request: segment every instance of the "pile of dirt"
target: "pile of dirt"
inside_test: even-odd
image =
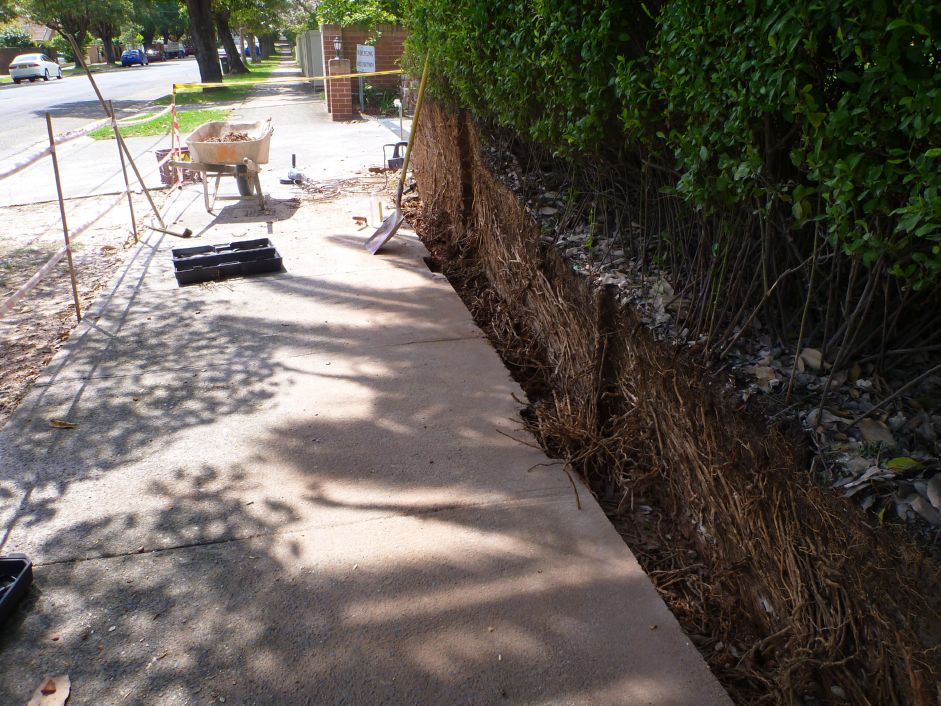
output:
[[[240,142],[252,140],[246,132],[230,131],[218,137],[210,137],[205,139],[204,142],[219,143]]]
[[[739,703],[938,703],[941,678],[941,567],[897,529],[870,527],[863,512],[819,486],[806,470],[809,453],[794,430],[748,410],[729,379],[716,379],[686,352],[652,335],[639,315],[620,303],[616,292],[576,274],[555,248],[542,241],[539,228],[512,190],[495,177],[484,162],[477,128],[469,117],[432,105],[415,149],[415,168],[424,205],[418,231],[531,398],[525,419],[547,451],[583,475],[721,682]]]

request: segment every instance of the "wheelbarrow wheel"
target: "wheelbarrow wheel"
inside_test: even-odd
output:
[[[236,181],[239,192],[241,196],[251,196],[254,189],[253,181],[246,175],[236,175]]]

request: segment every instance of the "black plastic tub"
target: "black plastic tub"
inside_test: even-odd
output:
[[[32,581],[32,563],[23,555],[16,554],[0,558],[0,623],[4,622],[16,605],[25,595]]]
[[[222,244],[173,249],[172,253],[175,277],[180,285],[189,284],[220,279],[225,277],[281,271],[283,267],[282,258],[268,238],[263,238]]]

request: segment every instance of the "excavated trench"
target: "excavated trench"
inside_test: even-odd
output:
[[[419,234],[530,397],[523,418],[549,453],[583,476],[721,682],[739,703],[941,704],[941,651],[938,632],[941,571],[908,537],[890,528],[871,529],[860,511],[815,484],[808,472],[808,455],[799,438],[788,429],[771,425],[763,415],[743,409],[729,386],[702,369],[684,353],[654,339],[636,316],[618,305],[612,294],[575,275],[556,250],[540,242],[539,231],[514,193],[493,174],[483,158],[478,128],[469,115],[431,104],[414,151],[415,172],[423,205],[418,218]]]

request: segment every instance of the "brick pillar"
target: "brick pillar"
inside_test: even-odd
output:
[[[328,110],[332,115],[334,121],[352,120],[354,116],[352,106],[352,81],[349,77],[342,79],[329,79],[330,89],[328,95]],[[351,66],[350,59],[330,59],[328,76],[351,74]]]

